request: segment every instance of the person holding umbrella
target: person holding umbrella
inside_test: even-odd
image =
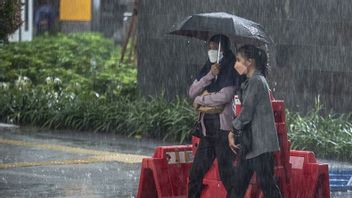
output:
[[[229,195],[232,186],[233,162],[235,156],[231,151],[227,141],[228,132],[231,127],[231,122],[233,118],[232,101],[235,91],[240,86],[240,75],[233,70],[235,58],[230,48],[230,43],[228,37],[219,34],[210,38],[208,45],[208,60],[198,74],[192,85],[190,86],[189,93],[190,98],[194,100],[194,106],[200,113],[202,133],[199,145],[196,152],[190,173],[189,179],[188,198],[200,197],[202,189],[202,181],[204,176],[216,158],[218,162],[220,177]],[[202,107],[218,107],[211,111],[202,110]]]
[[[198,74],[196,79],[190,87],[189,94],[194,101],[195,108],[200,111],[205,110],[200,115],[203,135],[200,140],[190,173],[189,184],[189,197],[199,197],[201,192],[203,177],[216,157],[218,161],[220,176],[229,196],[231,189],[231,184],[233,168],[232,164],[234,154],[231,154],[226,135],[231,127],[231,120],[233,116],[231,101],[234,95],[234,91],[240,87],[241,81],[240,75],[234,72],[232,67],[235,61],[235,57],[230,50],[228,38],[233,42],[237,44],[249,44],[259,46],[273,46],[273,41],[266,33],[261,25],[253,21],[231,14],[223,12],[204,13],[194,14],[185,18],[182,22],[173,26],[173,30],[169,34],[194,38],[209,42],[209,49],[208,53],[209,59],[203,68]],[[230,147],[236,152],[239,148],[234,144]],[[222,34],[220,35],[212,36],[216,34]]]
[[[244,45],[236,52],[236,62],[234,66],[235,70],[241,75],[245,74],[248,78],[241,86],[242,98],[242,104],[241,111],[238,117],[232,122],[233,126],[233,130],[228,134],[229,145],[233,151],[237,153],[238,147],[235,143],[235,136],[243,137],[248,136],[251,142],[249,147],[245,145],[240,146],[239,162],[235,169],[234,186],[231,197],[242,198],[245,194],[251,178],[254,172],[256,173],[256,179],[264,194],[264,198],[277,198],[282,196],[274,178],[274,159],[273,152],[279,150],[279,145],[270,98],[269,87],[265,77],[267,73],[267,56],[265,51],[252,45]],[[251,130],[244,130],[248,125]]]

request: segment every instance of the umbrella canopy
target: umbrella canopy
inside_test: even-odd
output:
[[[223,34],[227,36],[236,43],[251,44],[259,46],[259,45],[268,44],[272,43],[271,40],[264,31],[264,28],[259,24],[249,20],[230,14],[223,12],[213,12],[211,13],[206,13],[196,14],[189,16],[183,21],[179,24],[173,27],[175,28],[168,34],[180,35],[182,36],[193,37],[202,40],[208,41],[210,37],[216,34]]]

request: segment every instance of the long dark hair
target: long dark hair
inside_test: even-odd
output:
[[[251,45],[244,45],[237,50],[237,54],[241,54],[244,57],[248,59],[250,58],[255,60],[255,66],[263,75],[265,77],[267,76],[269,68],[267,62],[268,60],[266,52],[262,49],[255,47],[257,46]]]
[[[219,34],[212,36],[209,40],[209,42],[214,42],[218,44],[220,41],[221,45],[221,46],[223,50],[224,56],[226,56],[233,55],[232,51],[231,51],[229,38],[227,36],[220,34]]]

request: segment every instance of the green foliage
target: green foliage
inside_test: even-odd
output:
[[[189,102],[184,99],[179,98],[170,103],[162,97],[145,99],[130,99],[123,96],[118,97],[113,101],[108,101],[105,97],[101,97],[94,94],[86,94],[76,95],[70,92],[63,91],[59,92],[55,91],[55,85],[32,87],[28,86],[24,86],[6,90],[0,89],[1,98],[0,99],[0,119],[11,123],[28,124],[47,128],[60,129],[90,130],[102,132],[113,132],[119,134],[136,137],[147,137],[184,142],[189,136],[195,115]]]
[[[318,98],[316,101],[316,108],[305,116],[300,115],[299,113],[289,112],[287,110],[286,116],[289,138],[292,143],[291,148],[294,149],[314,151],[319,158],[327,158],[338,159],[346,161],[352,160],[352,121],[351,123],[352,114],[348,114],[336,115],[330,114],[326,116],[321,116],[322,107]]]
[[[60,80],[64,88],[71,89],[77,85],[81,88],[76,91],[85,92],[94,91],[101,95],[108,94],[109,97],[114,97],[122,92],[128,93],[135,97],[136,88],[136,66],[129,64],[118,64],[119,53],[120,49],[115,47],[112,41],[103,38],[100,34],[88,33],[77,33],[66,35],[60,34],[57,36],[44,36],[35,38],[32,42],[13,43],[0,48],[0,82],[13,82],[22,76],[29,78],[34,86],[46,84],[49,79]]]
[[[0,96],[0,120],[12,123],[23,124],[28,124],[41,127],[60,129],[90,130],[104,132],[113,132],[130,136],[141,137],[153,137],[162,139],[183,141],[188,137],[194,118],[194,113],[186,100],[178,99],[171,103],[167,101],[162,97],[158,98],[138,99],[136,93],[136,66],[131,64],[119,64],[120,48],[116,48],[110,40],[104,39],[100,34],[86,33],[79,33],[75,34],[39,37],[30,42],[14,43],[0,48]]]
[[[13,33],[20,27],[22,23],[21,14],[21,7],[22,5],[20,0],[0,0],[0,41],[5,41],[6,43],[8,35],[12,34]]]

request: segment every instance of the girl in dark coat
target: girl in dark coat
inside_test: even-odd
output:
[[[256,178],[264,194],[265,198],[274,198],[281,197],[280,191],[274,178],[274,161],[273,152],[279,150],[279,145],[278,140],[271,103],[268,83],[265,78],[267,71],[267,56],[264,50],[251,45],[245,45],[239,49],[236,55],[236,62],[234,66],[236,71],[240,74],[246,74],[247,80],[241,85],[242,99],[241,111],[238,117],[232,122],[233,130],[228,134],[229,146],[236,153],[239,147],[235,143],[235,136],[243,132],[243,136],[249,137],[251,143],[249,147],[245,145],[241,145],[240,149],[240,159],[238,165],[235,169],[234,186],[231,197],[242,198],[246,191],[251,178],[254,172],[256,173]],[[250,130],[242,130],[249,126]],[[247,152],[241,152],[244,147]],[[250,135],[244,133],[251,133]]]

